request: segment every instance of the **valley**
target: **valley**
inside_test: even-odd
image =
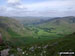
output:
[[[3,43],[0,44],[0,50],[6,49],[10,49],[9,54],[9,56],[13,54],[15,56],[57,56],[59,55],[58,52],[63,51],[68,51],[70,50],[74,51],[75,49],[75,44],[74,46],[75,42],[74,40],[75,38],[75,18],[74,16],[62,17],[51,18],[47,17],[21,17],[23,18],[19,17],[4,17],[0,16],[0,33],[2,36]],[[20,50],[22,51],[19,51]]]

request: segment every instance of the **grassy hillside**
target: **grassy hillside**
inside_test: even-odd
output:
[[[25,28],[24,29],[23,23],[22,25],[19,21],[9,17],[1,17],[0,15],[0,31],[4,37],[15,37],[28,36],[32,36],[32,32]],[[31,35],[28,35],[29,34]]]
[[[75,17],[71,16],[67,17],[59,17],[51,19],[48,20],[38,25],[39,28],[43,29],[52,33],[61,34],[69,34],[75,32]]]
[[[39,43],[32,45],[27,46],[21,49],[24,49],[22,50],[26,52],[27,53],[23,54],[24,55],[22,56],[27,55],[25,54],[28,53],[28,56],[42,56],[40,55],[47,56],[59,56],[59,54],[58,53],[62,51],[62,52],[69,51],[67,52],[72,51],[74,51],[75,53],[75,33],[68,35],[65,36],[65,37],[57,39],[55,39],[45,42]]]
[[[13,54],[16,56],[21,56],[19,55],[24,56],[42,56],[40,55],[47,56],[59,56],[59,54],[58,53],[62,51],[63,52],[67,51],[68,53],[70,51],[75,52],[75,33],[67,35],[62,38],[50,40],[45,42],[38,43],[26,45],[22,46],[24,45],[19,46],[11,47],[10,52],[9,50],[10,55]],[[21,49],[20,53],[17,49],[17,47]],[[12,44],[10,43],[8,46],[9,46]],[[1,45],[0,47],[3,48]],[[12,46],[14,46],[13,43]],[[5,47],[4,46],[4,48],[5,48]],[[23,53],[24,53],[24,54],[23,55]]]

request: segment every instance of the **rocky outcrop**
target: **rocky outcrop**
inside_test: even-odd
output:
[[[0,44],[2,44],[2,36],[0,32]]]
[[[10,49],[5,49],[1,51],[1,56],[8,56],[10,54],[8,53]]]

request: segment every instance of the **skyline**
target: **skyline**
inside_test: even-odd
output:
[[[0,0],[0,16],[43,16],[54,17],[58,17],[61,16],[59,17],[66,16],[75,16],[75,0]]]

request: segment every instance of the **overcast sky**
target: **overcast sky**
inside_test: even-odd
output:
[[[0,16],[45,16],[52,17],[65,16],[75,16],[75,0],[0,0]]]

